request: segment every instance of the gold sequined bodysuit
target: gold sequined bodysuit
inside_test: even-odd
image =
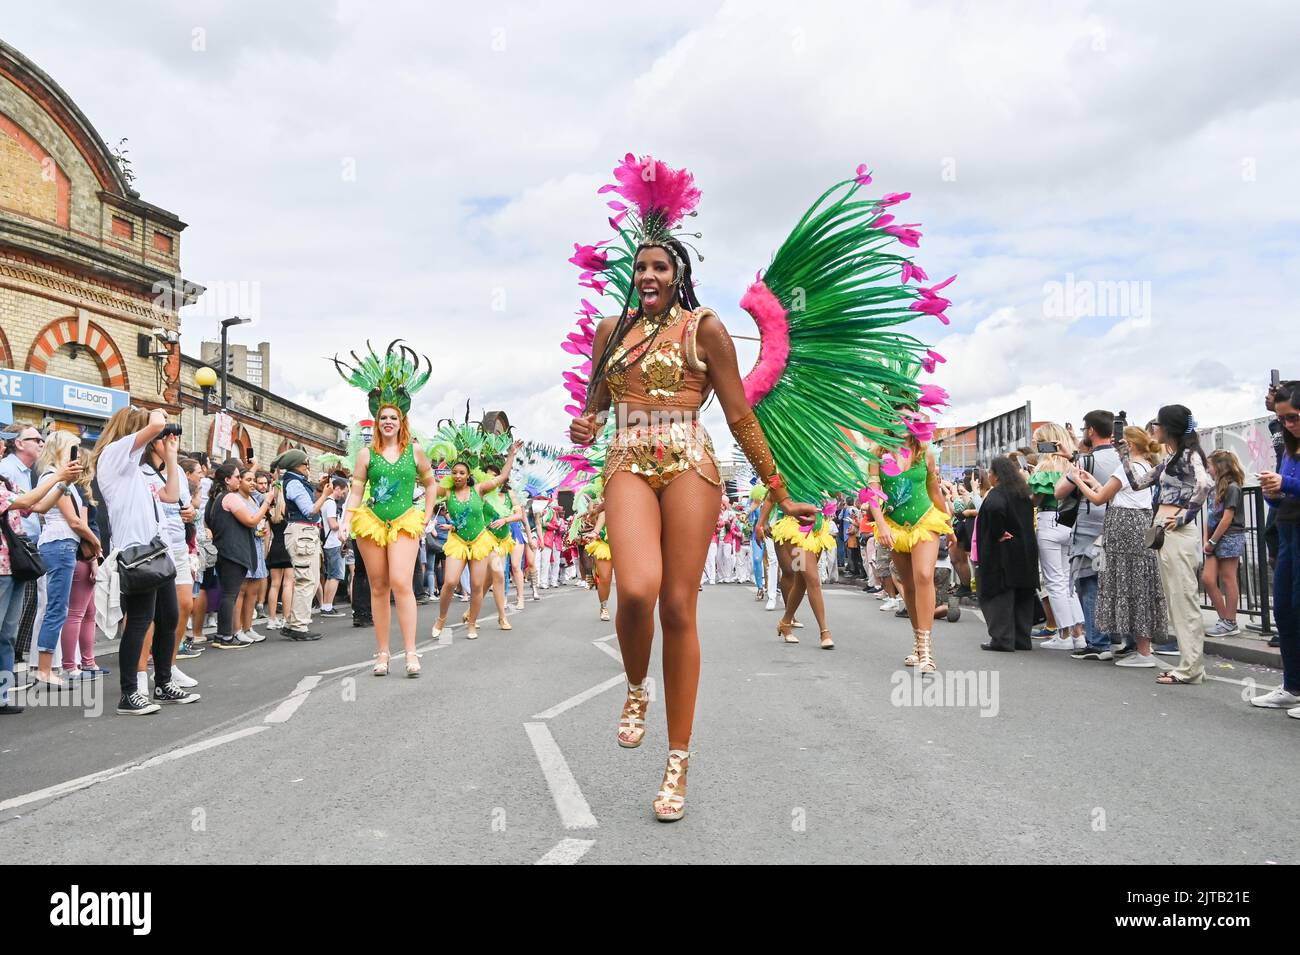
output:
[[[659,491],[682,473],[692,470],[715,486],[720,485],[719,471],[711,439],[697,416],[709,390],[706,365],[697,355],[695,337],[700,319],[713,313],[705,308],[692,312],[674,306],[662,325],[639,322],[612,355],[606,380],[619,423],[607,455],[603,478],[607,483],[616,472],[627,471],[645,479],[652,489]],[[662,410],[626,410],[630,407]]]

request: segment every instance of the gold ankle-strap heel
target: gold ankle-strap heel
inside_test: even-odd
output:
[[[821,639],[820,648],[826,650],[834,649],[835,645],[833,640],[829,635],[831,631],[829,628],[825,628],[820,631],[821,635]]]
[[[793,625],[779,621],[777,624],[777,635],[786,643],[793,644],[797,644],[799,641],[798,637],[793,634]]]
[[[404,655],[405,656],[406,676],[409,678],[418,678],[421,673],[421,666],[419,658],[419,654],[415,651],[406,651]]]
[[[599,618],[602,621],[610,621],[610,614],[606,605],[602,603],[600,607]]]
[[[446,626],[446,616],[439,616],[436,620],[431,632],[431,637],[436,639],[440,637]]]
[[[928,674],[936,672],[937,668],[933,655],[930,631],[918,631],[918,647],[917,651],[919,671],[923,674]]]
[[[635,748],[641,745],[645,732],[645,717],[649,701],[649,694],[644,684],[637,686],[629,684],[626,700],[619,720],[617,737],[619,745],[624,748]]]
[[[661,787],[653,804],[653,810],[658,821],[667,822],[679,820],[685,813],[684,801],[688,768],[689,752],[682,750],[670,750]]]
[[[508,631],[514,628],[504,615],[498,618],[498,630]]]
[[[906,657],[904,661],[905,666],[914,667],[919,663],[921,640],[920,639],[920,631],[914,630],[914,645],[913,652]]]
[[[376,655],[376,662],[373,669],[373,675],[380,677],[388,675],[390,653],[387,651],[379,651]]]

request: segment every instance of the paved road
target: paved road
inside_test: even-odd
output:
[[[900,664],[911,643],[907,622],[876,612],[877,602],[851,588],[834,589],[826,597],[838,650],[819,651],[808,611],[804,643],[787,647],[774,638],[775,619],[742,586],[715,586],[700,596],[704,662],[686,819],[670,826],[655,822],[650,809],[666,748],[662,705],[652,703],[646,745],[629,752],[613,740],[622,698],[617,646],[590,593],[564,588],[512,617],[514,631],[498,632],[490,615],[473,643],[457,627],[450,644],[426,648],[422,680],[371,677],[372,632],[328,622],[324,641],[304,645],[274,640],[240,652],[211,651],[185,668],[201,681],[202,702],[143,719],[104,715],[87,719],[79,709],[35,708],[0,723],[0,843],[12,863],[327,862],[1062,862],[1248,863],[1300,861],[1300,840],[1284,822],[1282,801],[1300,774],[1289,757],[1300,722],[1246,706],[1237,683],[1160,688],[1152,671],[1122,670],[1048,651],[1003,656],[981,652],[983,626],[973,614],[935,629],[942,678],[921,694]],[[1214,676],[1277,685],[1277,672],[1211,659]],[[433,608],[422,609],[421,633],[427,635]]]

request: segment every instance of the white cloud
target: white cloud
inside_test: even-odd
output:
[[[734,303],[810,201],[864,160],[882,191],[913,191],[905,219],[925,223],[920,261],[935,280],[957,271],[951,329],[923,319],[916,328],[950,358],[935,379],[954,393],[949,422],[969,422],[1031,399],[1037,416],[1073,420],[1095,405],[1150,410],[1169,400],[1190,404],[1205,424],[1253,416],[1269,365],[1285,363],[1284,319],[1300,254],[1300,193],[1290,179],[1300,164],[1300,11],[1290,4],[1185,2],[1172,21],[1168,6],[1070,0],[1054,4],[925,2],[657,4],[651,17],[638,7],[506,4],[443,11],[422,3],[206,3],[140,2],[129,19],[91,2],[7,9],[4,35],[63,85],[110,142],[128,135],[142,194],[192,223],[182,240],[185,271],[194,278],[259,282],[265,319],[245,335],[271,338],[277,387],[348,421],[364,407],[321,359],[333,352],[402,335],[433,357],[440,370],[416,408],[430,419],[499,405],[539,437],[553,440],[566,426],[559,376],[570,360],[558,347],[579,297],[571,243],[604,238],[606,208],[593,191],[624,151],[651,152],[694,171],[702,188],[700,293],[740,335],[754,330]],[[1078,280],[1151,282],[1153,314],[1055,319],[1044,315],[1044,282]],[[731,443],[715,408],[708,418],[721,448]],[[186,342],[214,330],[210,318],[185,328]],[[192,50],[194,28],[206,30],[206,51]]]

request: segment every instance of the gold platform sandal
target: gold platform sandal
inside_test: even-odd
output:
[[[406,676],[409,678],[418,678],[421,674],[421,666],[418,652],[414,651],[405,651]]]
[[[661,787],[653,804],[653,808],[656,818],[662,822],[676,821],[683,817],[685,811],[684,800],[688,767],[689,752],[682,750],[670,750]]]
[[[777,625],[777,634],[785,643],[792,644],[800,643],[798,637],[793,634],[793,625],[779,621]]]
[[[635,686],[629,683],[626,700],[619,720],[617,740],[622,748],[635,748],[641,745],[645,732],[645,717],[649,701],[649,694],[645,685]]]
[[[498,630],[508,631],[513,629],[512,625],[504,615],[498,617]]]
[[[381,651],[376,653],[376,662],[373,669],[373,675],[377,677],[382,677],[388,675],[390,653],[386,651]]]
[[[918,668],[922,674],[933,674],[938,669],[933,656],[930,631],[918,631],[918,644],[917,648]]]
[[[610,620],[610,614],[606,604],[602,603],[600,607],[599,619],[606,622]]]
[[[904,661],[905,666],[912,667],[917,666],[919,660],[921,643],[920,636],[920,631],[914,630],[914,645],[913,652],[906,657]]]
[[[436,619],[431,632],[431,637],[435,639],[439,638],[446,627],[446,616],[441,616]]]

